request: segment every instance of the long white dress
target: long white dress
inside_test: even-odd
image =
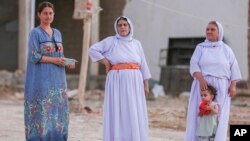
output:
[[[193,77],[193,72],[201,72],[203,76],[206,81],[217,89],[218,94],[215,101],[219,104],[218,125],[216,135],[214,141],[226,141],[230,109],[231,97],[230,99],[228,89],[232,80],[236,80],[237,81],[241,79],[241,75],[237,61],[231,48],[222,41],[223,35],[223,30],[221,25],[219,23],[219,42],[211,42],[207,40],[202,43],[197,45],[190,62],[190,73]],[[199,104],[201,100],[200,93],[200,85],[198,79],[194,78],[191,89],[188,108],[186,133],[183,141],[199,141],[199,140],[195,133],[198,123],[198,118],[197,113],[198,115]]]
[[[139,41],[132,38],[133,32],[132,24],[129,20],[129,22],[131,29],[129,36],[124,38],[118,35],[109,37],[93,45],[89,50],[89,54],[93,62],[95,62],[104,58],[108,59],[112,65],[122,63],[136,63],[140,65],[140,69],[136,70],[131,70],[127,69],[121,70],[112,70],[108,72],[106,80],[105,93],[104,107],[103,120],[103,141],[148,141],[148,119],[146,103],[144,87],[143,80],[149,79],[151,76],[145,58],[144,54],[143,49]],[[115,31],[116,29],[116,21],[115,23]]]

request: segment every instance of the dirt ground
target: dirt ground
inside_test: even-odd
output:
[[[183,141],[185,127],[187,98],[181,97],[162,96],[164,97],[159,97],[153,100],[147,100],[148,109],[149,123],[150,127],[149,132],[149,141]],[[92,109],[92,113],[82,112],[78,112],[77,108],[77,99],[70,99],[70,113],[69,136],[68,141],[102,141],[102,118],[103,96],[103,92],[99,91],[93,91],[86,94],[86,98],[85,105]],[[7,88],[1,87],[0,88],[0,141],[25,141],[23,115],[23,96],[22,92],[15,92]],[[250,106],[249,102],[250,98],[249,96],[240,96],[233,99],[232,104],[230,119],[230,124],[250,124]]]

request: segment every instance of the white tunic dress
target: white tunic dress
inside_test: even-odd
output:
[[[216,44],[212,44],[205,42],[198,45],[197,46],[194,52],[190,62],[190,72],[192,76],[194,72],[201,72],[206,81],[217,89],[218,94],[215,101],[220,105],[219,110],[219,115],[218,129],[215,137],[215,141],[226,141],[228,125],[229,116],[230,112],[230,105],[231,99],[228,93],[228,89],[232,80],[237,80],[237,81],[241,79],[241,74],[239,69],[238,64],[233,52],[232,52],[231,48],[221,41]],[[194,80],[192,84],[188,108],[187,123],[186,132],[185,136],[184,141],[199,141],[198,136],[195,134],[198,123],[198,119],[197,115],[199,107],[199,104],[201,100],[200,93],[200,85],[198,80],[194,78]]]
[[[122,63],[136,63],[140,65],[140,69],[136,70],[127,69],[116,71],[118,70],[112,70],[108,72],[106,80],[105,95],[103,119],[103,141],[148,141],[148,119],[146,103],[144,87],[143,80],[149,79],[151,76],[145,58],[142,47],[139,41],[131,38],[122,38],[119,36],[111,36],[93,45],[89,50],[89,54],[93,62],[95,62],[104,58],[108,59],[112,65]],[[132,30],[129,34],[132,35]]]

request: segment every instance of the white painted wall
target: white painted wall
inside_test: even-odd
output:
[[[135,32],[134,37],[142,42],[147,60],[154,79],[159,80],[160,75],[159,58],[160,49],[164,49],[168,47],[168,39],[176,37],[205,37],[205,29],[209,21],[216,20],[222,23],[224,28],[225,33],[224,37],[227,43],[233,50],[238,61],[241,71],[243,79],[247,81],[248,75],[247,46],[247,37],[248,15],[248,0],[128,0],[124,10],[124,15],[129,16],[134,25]]]

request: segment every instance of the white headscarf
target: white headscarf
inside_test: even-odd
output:
[[[128,18],[125,16],[121,16],[117,18],[114,24],[114,26],[116,34],[115,36],[119,39],[127,41],[131,41],[133,38],[133,27],[132,23],[129,18]],[[130,27],[130,31],[128,35],[126,37],[120,36],[117,30],[117,23],[118,21],[121,17],[126,18],[128,23]]]
[[[223,26],[221,25],[222,24],[217,21],[216,22],[217,26],[218,26],[219,32],[218,41],[222,41],[224,36]]]
[[[218,41],[215,42],[209,41],[207,37],[206,38],[204,42],[200,44],[203,46],[208,47],[216,47],[220,46],[225,42],[221,41],[223,40],[224,33],[223,28],[221,24],[221,22],[220,24],[217,20],[216,23],[218,27],[219,33],[218,37]]]

